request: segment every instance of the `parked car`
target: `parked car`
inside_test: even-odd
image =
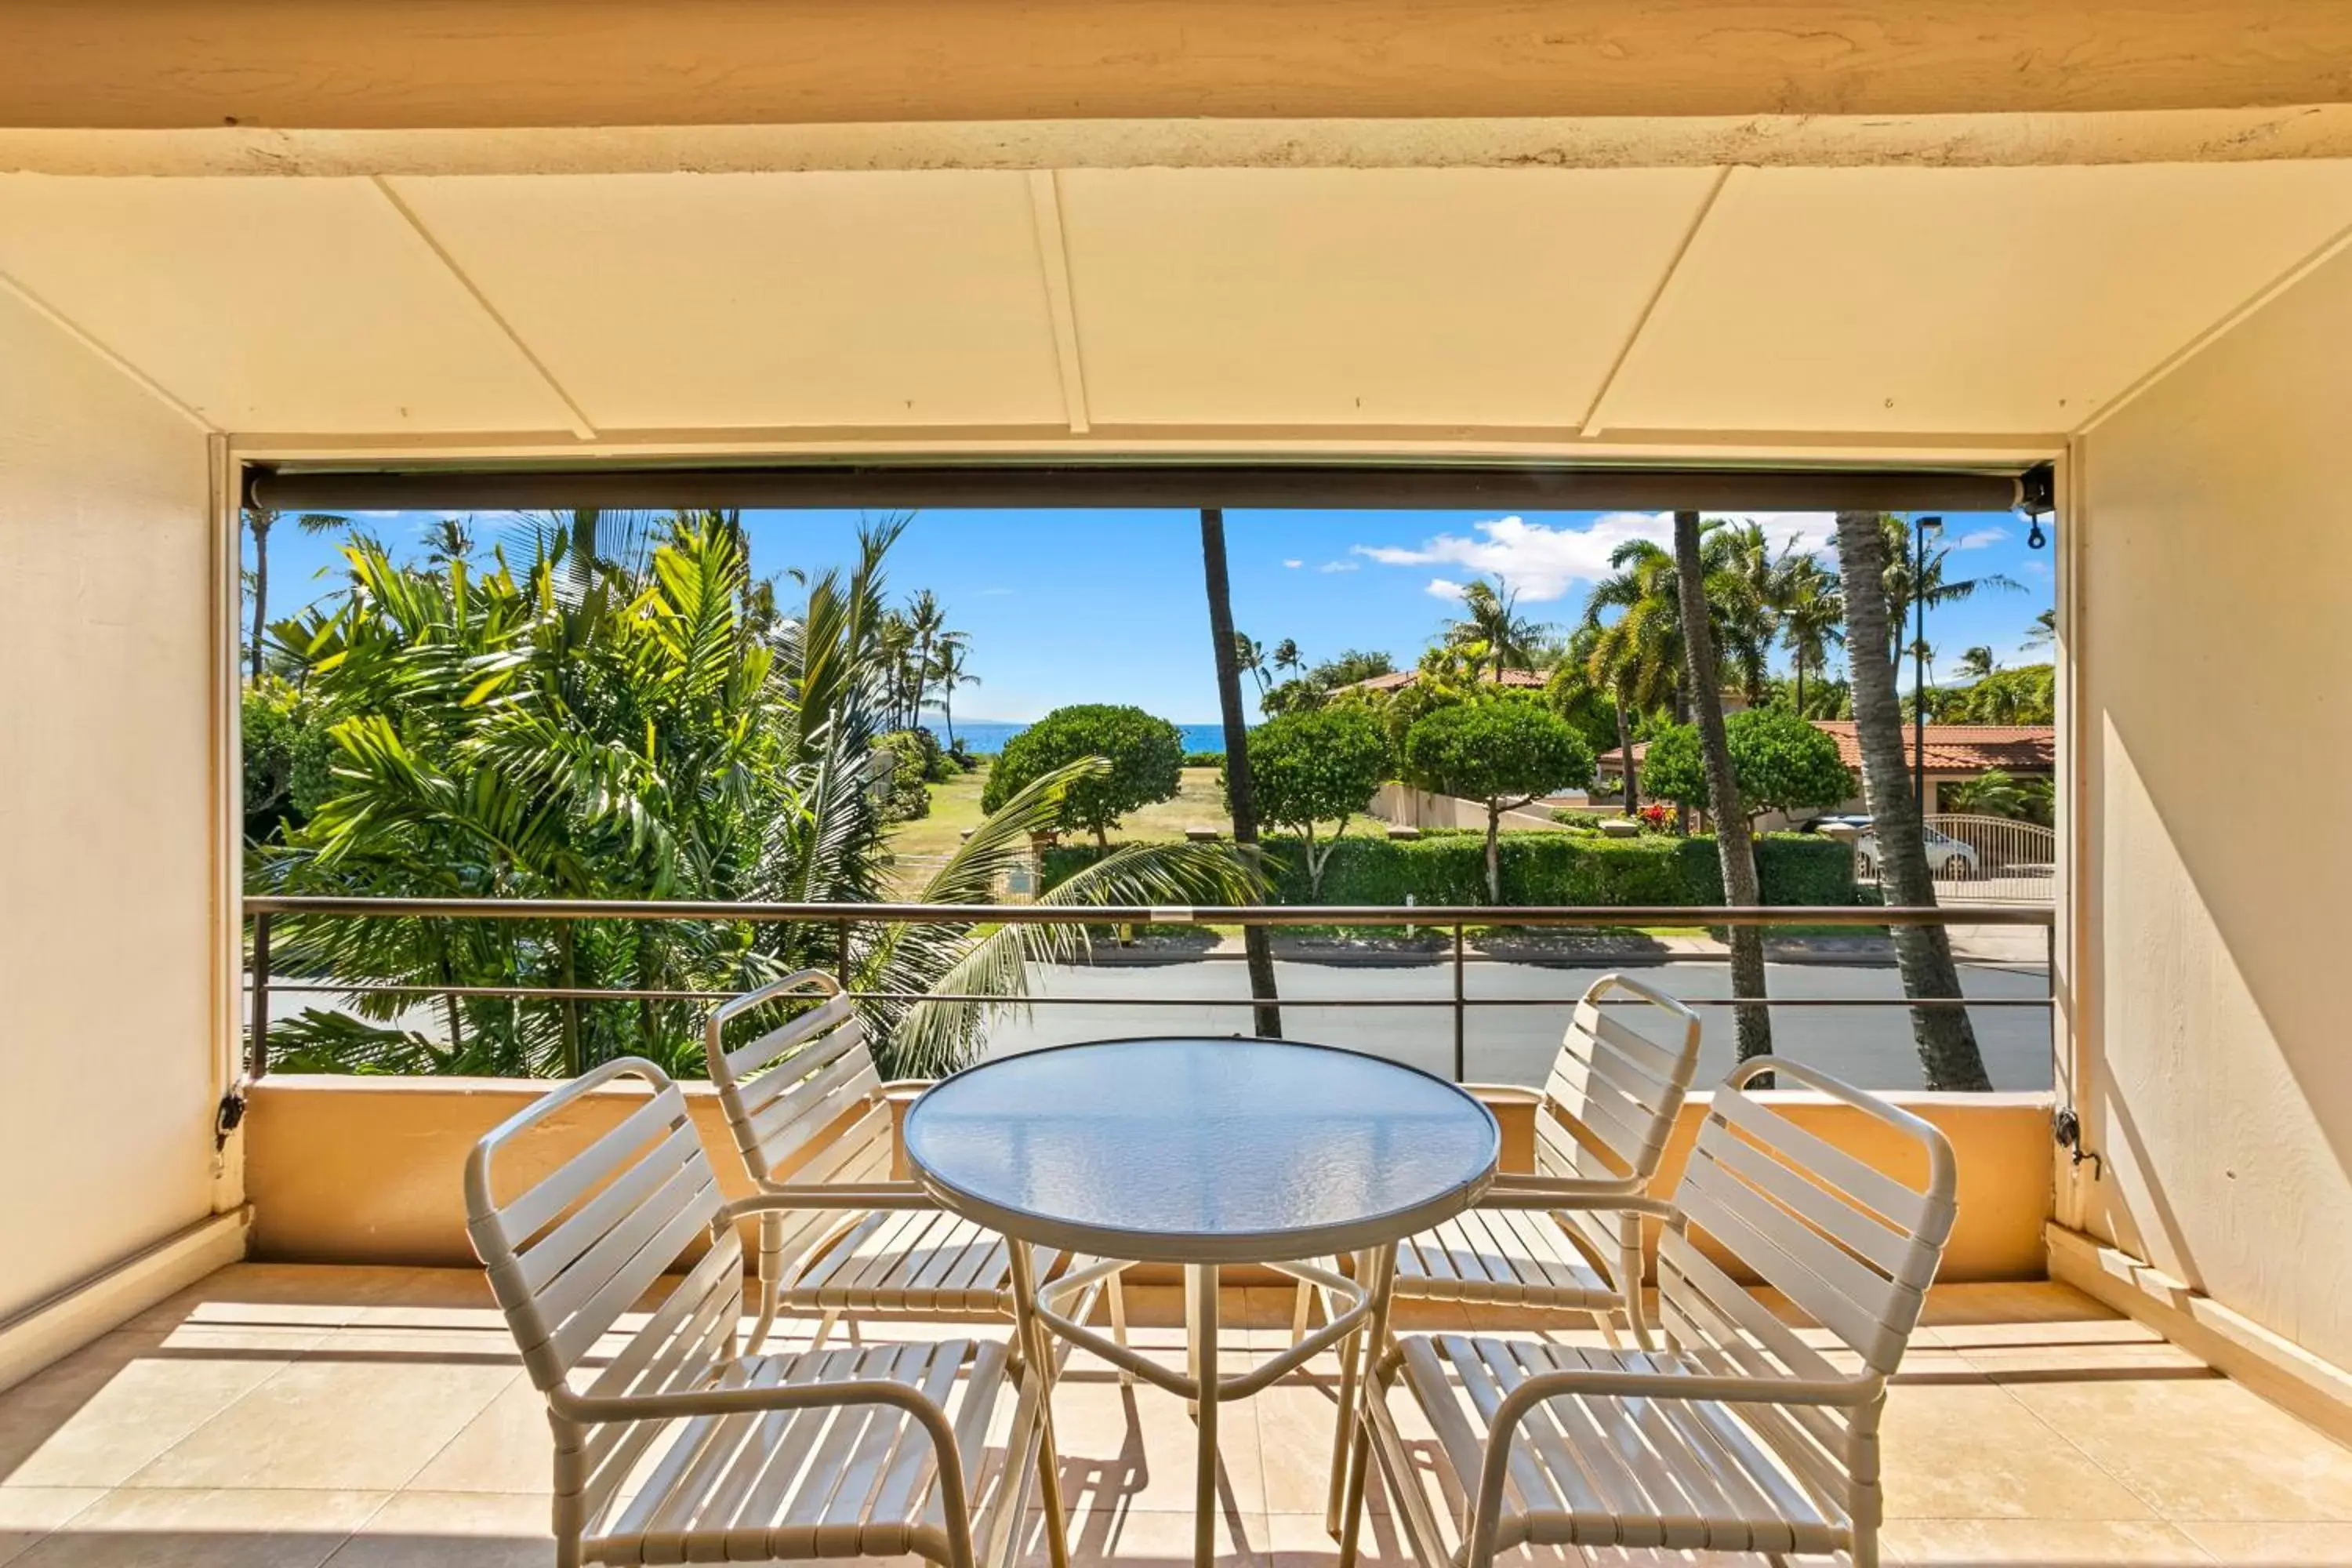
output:
[[[1976,847],[1929,826],[1923,828],[1927,858],[1932,875],[1941,879],[1953,880],[1973,879],[1979,866]],[[1856,842],[1857,853],[1874,863],[1878,859],[1878,847],[1874,827],[1866,826]]]

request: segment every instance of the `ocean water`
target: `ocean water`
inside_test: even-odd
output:
[[[1028,727],[1025,723],[1004,721],[959,720],[954,726],[954,733],[972,752],[992,755],[1001,752],[1006,742]],[[1222,752],[1225,745],[1221,724],[1179,724],[1186,752]],[[926,721],[944,745],[948,738],[947,726],[935,715],[927,715]]]

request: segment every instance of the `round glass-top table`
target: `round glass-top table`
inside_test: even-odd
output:
[[[1415,1069],[1336,1047],[1236,1037],[1118,1039],[1054,1047],[989,1060],[934,1084],[908,1110],[902,1136],[910,1173],[944,1206],[1024,1243],[1089,1255],[1041,1301],[1026,1264],[1016,1263],[1015,1293],[1024,1341],[1040,1326],[1195,1403],[1201,1450],[1195,1552],[1204,1566],[1213,1559],[1217,1404],[1251,1394],[1357,1331],[1383,1334],[1396,1241],[1467,1209],[1495,1177],[1500,1134],[1493,1115],[1468,1092]],[[1324,1290],[1334,1305],[1326,1327],[1244,1374],[1217,1377],[1219,1265],[1240,1262],[1270,1264]],[[1103,1337],[1056,1310],[1086,1284],[1138,1261],[1185,1265],[1191,1370],[1181,1375]],[[1359,1256],[1353,1280],[1316,1262],[1343,1252]],[[1352,1382],[1358,1355],[1343,1363]]]

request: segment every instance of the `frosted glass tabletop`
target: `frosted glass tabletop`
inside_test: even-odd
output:
[[[1163,1262],[1286,1261],[1386,1244],[1462,1212],[1493,1179],[1500,1142],[1492,1113],[1462,1089],[1413,1069],[1335,1047],[1241,1038],[1145,1038],[1057,1047],[991,1060],[940,1081],[908,1110],[903,1137],[909,1170],[944,1206],[1024,1240],[1135,1260]]]

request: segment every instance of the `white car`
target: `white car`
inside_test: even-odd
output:
[[[1955,880],[1972,879],[1977,875],[1979,863],[1977,851],[1972,846],[1929,826],[1923,828],[1927,858],[1932,875],[1941,879]],[[1874,863],[1879,858],[1874,828],[1868,828],[1856,839],[1856,849],[1861,856]]]

